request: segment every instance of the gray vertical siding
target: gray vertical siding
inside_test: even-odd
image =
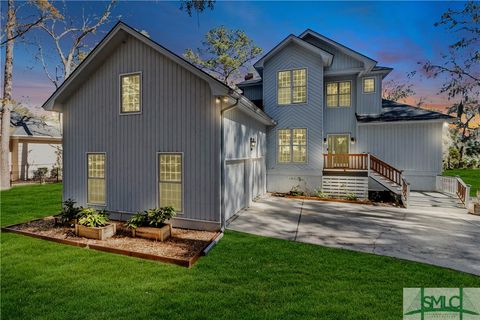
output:
[[[124,44],[120,45],[103,64],[71,97],[64,107],[64,198],[74,198],[81,205],[86,205],[86,152],[105,152],[107,160],[106,172],[107,200],[106,209],[110,211],[133,212],[157,206],[157,175],[158,165],[157,152],[184,152],[184,212],[178,217],[210,221],[219,221],[220,196],[219,188],[220,160],[220,113],[207,83],[171,60],[130,36]],[[142,71],[142,113],[137,115],[119,115],[119,74]]]
[[[407,123],[404,122],[394,123],[359,125],[358,131],[359,133],[358,144],[359,152],[369,152],[397,168],[401,170],[405,170],[404,174],[412,185],[412,189],[433,190],[435,178],[435,175],[441,174],[442,168],[442,144],[443,124],[440,122],[413,122]]]
[[[357,86],[357,78],[354,74],[350,76],[334,77],[325,77],[325,83],[339,81],[351,81],[352,86],[351,89],[351,107],[331,108],[326,106],[326,99],[324,103],[324,133],[326,137],[329,134],[338,134],[342,133],[349,134],[354,138],[356,135],[356,118],[355,114],[357,109],[357,98],[356,100],[357,92],[356,90]],[[350,152],[354,152],[355,146],[350,144]],[[326,147],[323,152],[327,152]]]
[[[277,122],[276,126],[268,129],[267,134],[268,153],[267,158],[267,172],[268,176],[267,187],[268,191],[288,191],[295,182],[292,178],[300,176],[312,177],[315,181],[311,184],[319,185],[322,166],[322,147],[323,135],[322,131],[323,117],[322,109],[323,103],[323,65],[320,57],[295,44],[290,44],[264,64],[263,85],[264,107],[265,112]],[[283,128],[307,128],[307,164],[277,164],[277,130]],[[307,104],[277,105],[277,71],[295,68],[307,68]]]
[[[263,88],[262,84],[258,84],[258,85],[244,87],[242,88],[244,96],[251,100],[262,100],[263,98]]]
[[[357,114],[377,114],[381,112],[382,104],[382,75],[373,75],[371,76],[366,76],[357,78],[357,88],[356,92],[357,94]],[[375,78],[375,84],[376,88],[374,93],[363,93],[363,78],[371,78]]]
[[[308,35],[303,40],[334,55],[334,58],[331,66],[325,68],[325,71],[333,71],[344,70],[354,68],[358,68],[363,67],[363,62],[360,61],[342,52],[336,48],[332,46],[325,43],[314,36]]]

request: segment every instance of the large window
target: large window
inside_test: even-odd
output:
[[[374,93],[375,91],[375,78],[364,78],[363,81],[363,92],[366,93]]]
[[[135,113],[139,113],[141,110],[141,73],[131,74],[121,75],[121,114]]]
[[[104,205],[106,198],[105,167],[106,157],[104,153],[88,153],[87,156],[88,167],[87,196],[87,203],[91,204]]]
[[[351,107],[351,81],[343,81],[341,82],[335,82],[327,83],[326,91],[326,95],[327,107]]]
[[[277,86],[277,99],[279,105],[286,105],[291,104],[306,103],[307,99],[307,80],[306,69],[296,69],[283,71],[278,72]]]
[[[178,212],[183,211],[182,202],[183,185],[182,162],[182,154],[178,153],[162,153],[159,157],[159,207],[172,206]]]
[[[278,135],[278,163],[288,163],[292,162],[297,163],[306,163],[307,159],[307,130],[300,128],[293,129],[279,129],[277,133]]]

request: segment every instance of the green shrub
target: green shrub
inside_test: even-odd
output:
[[[89,227],[101,227],[106,226],[109,220],[107,215],[105,211],[104,210],[100,211],[98,211],[92,208],[85,208],[80,211],[81,218],[80,216],[78,223],[81,225]]]
[[[350,193],[346,195],[346,199],[349,200],[350,200],[354,201],[358,199],[356,195],[352,193]]]
[[[33,179],[42,183],[46,182],[45,181],[46,176],[48,172],[48,168],[46,167],[45,167],[36,168],[38,169],[33,172]]]
[[[173,207],[165,207],[161,208],[157,208],[151,209],[141,212],[136,213],[125,223],[128,228],[134,228],[147,226],[156,227],[160,227],[165,225],[165,221],[170,219],[176,215],[176,213]]]
[[[62,210],[60,214],[60,222],[63,224],[67,224],[71,220],[79,218],[81,212],[83,208],[81,207],[77,207],[75,206],[76,202],[72,199],[69,198],[63,202],[63,206]]]
[[[329,198],[329,194],[325,192],[321,189],[315,189],[314,192],[315,195],[320,198]]]

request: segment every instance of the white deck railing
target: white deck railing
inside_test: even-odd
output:
[[[436,176],[436,189],[437,191],[453,195],[459,198],[462,202],[467,209],[468,207],[469,201],[470,185],[465,184],[465,182],[458,176],[454,177],[444,176]]]

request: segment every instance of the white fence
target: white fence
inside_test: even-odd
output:
[[[368,199],[368,177],[344,176],[323,176],[322,181],[322,188],[324,192],[332,196],[345,197],[352,194],[361,199]]]
[[[463,180],[459,177],[437,176],[436,179],[436,190],[445,193],[450,194],[457,197],[462,201],[466,208],[468,208],[469,201],[470,185],[465,184]]]

